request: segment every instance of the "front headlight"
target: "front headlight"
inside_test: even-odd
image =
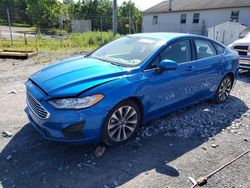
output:
[[[54,108],[59,109],[81,109],[90,107],[96,104],[104,98],[104,95],[100,94],[96,94],[96,95],[89,96],[81,98],[71,98],[55,99],[48,101]]]

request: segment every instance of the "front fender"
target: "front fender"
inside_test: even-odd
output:
[[[146,82],[145,78],[144,80],[141,73],[137,73],[137,74],[129,76],[122,77],[120,78],[100,86],[86,92],[82,95],[85,96],[92,95],[98,93],[104,94],[104,98],[101,102],[97,104],[99,107],[103,108],[108,111],[112,109],[115,105],[124,100],[131,97],[136,97],[143,101],[144,95],[143,91],[142,93],[143,86]]]

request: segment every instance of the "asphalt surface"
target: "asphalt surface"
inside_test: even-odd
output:
[[[107,148],[103,156],[98,159],[94,153],[96,145],[77,145],[63,144],[45,141],[31,126],[23,110],[25,106],[25,90],[24,83],[28,76],[49,63],[38,64],[39,60],[50,56],[53,62],[74,55],[70,54],[51,54],[41,53],[36,57],[26,60],[0,59],[0,133],[7,131],[13,136],[8,138],[0,135],[0,186],[5,188],[14,187],[28,188],[33,187],[88,187],[95,188],[122,187],[127,188],[162,187],[181,188],[191,187],[188,176],[196,178],[207,174],[229,161],[246,150],[250,148],[250,72],[241,73],[238,81],[229,99],[224,104],[214,104],[210,101],[203,102],[167,115],[142,127],[137,137],[124,145],[112,148]],[[224,169],[209,179],[204,188],[241,187],[250,188],[250,155],[249,153],[228,167]]]

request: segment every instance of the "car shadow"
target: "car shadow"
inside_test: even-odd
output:
[[[29,124],[25,125],[9,142],[0,154],[0,180],[4,188],[17,187],[92,187],[115,187],[118,185],[123,185],[140,175],[146,175],[149,171],[154,170],[169,177],[178,177],[181,173],[170,162],[205,143],[210,137],[219,133],[248,110],[244,102],[237,98],[232,96],[224,104],[213,104],[210,102],[204,102],[167,115],[144,126],[139,133],[141,135],[124,145],[111,148],[106,148],[104,155],[100,158],[96,158],[94,154],[95,145],[81,145],[63,144],[45,141]],[[203,134],[203,129],[207,129],[206,134]],[[149,135],[144,135],[145,132],[153,134]],[[11,154],[12,158],[8,160],[7,159]],[[186,121],[177,121],[183,119]]]

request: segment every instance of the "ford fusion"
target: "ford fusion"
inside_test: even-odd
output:
[[[124,143],[132,137],[142,124],[168,113],[206,99],[213,99],[218,103],[224,101],[228,98],[238,72],[239,60],[238,54],[219,43],[205,37],[187,34],[169,33],[146,33],[126,36],[111,42],[91,53],[85,56],[74,57],[51,65],[33,74],[26,83],[27,93],[27,106],[25,110],[32,125],[38,131],[48,140],[57,141],[87,143],[96,143],[103,142],[109,145],[114,145]]]

